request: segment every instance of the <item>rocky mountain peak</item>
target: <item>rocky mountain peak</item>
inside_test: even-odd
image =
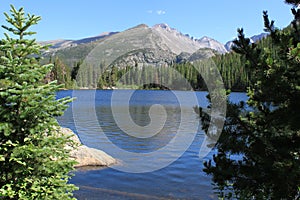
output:
[[[177,30],[164,23],[160,23],[162,24],[157,24],[152,27],[152,30],[156,32],[160,35],[161,35],[164,40],[167,44],[167,46],[172,47],[172,51],[177,54],[179,54],[182,52],[195,53],[198,49],[203,48],[210,48],[215,50],[222,54],[227,52],[227,51],[223,44],[209,37],[205,36],[199,39],[195,39],[190,37],[188,34],[184,34]]]
[[[207,36],[205,36],[201,38],[196,40],[200,45],[203,48],[208,48],[213,49],[217,51],[222,54],[227,52],[227,51],[223,44],[222,44],[214,39],[211,38]]]
[[[140,24],[138,25],[133,27],[126,30],[139,29],[147,29],[150,27],[148,25],[144,24]]]
[[[153,28],[157,28],[170,29],[170,26],[168,24],[164,23],[159,23],[161,24],[157,24],[153,26]]]
[[[152,30],[160,31],[164,31],[174,34],[181,35],[181,33],[175,29],[171,27],[167,24],[165,23],[160,23],[162,24],[157,24],[152,27]]]
[[[205,41],[209,41],[213,40],[213,39],[207,36],[204,36],[198,40],[204,42]]]

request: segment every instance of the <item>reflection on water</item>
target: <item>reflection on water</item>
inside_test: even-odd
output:
[[[118,115],[122,119],[124,116],[124,120],[129,117],[124,115],[122,108],[127,106],[128,102],[124,102],[122,98],[116,100],[113,114],[111,104],[112,91],[107,90],[96,92],[95,98],[88,98],[94,95],[94,91],[88,90],[85,91],[76,91],[76,95],[81,97],[76,101],[76,113],[80,113],[80,132],[79,136],[82,142],[88,146],[100,149],[106,149],[111,146],[110,142],[119,147],[129,152],[142,153],[154,152],[161,149],[173,140],[181,122],[182,123],[181,132],[188,137],[192,134],[193,126],[200,122],[197,114],[193,112],[193,105],[190,99],[191,92],[177,92],[186,96],[179,102],[174,94],[169,91],[138,91],[134,92],[129,102],[129,110],[130,116],[134,123],[140,126],[145,127],[151,123],[149,112],[151,106],[158,104],[163,106],[167,116],[162,129],[156,134],[147,138],[148,131],[138,133],[145,136],[145,138],[139,138],[126,134],[126,129],[131,127],[126,127],[121,130],[114,119],[114,115]],[[213,193],[210,178],[202,172],[203,162],[198,156],[199,150],[203,140],[203,133],[200,126],[199,127],[191,145],[183,154],[182,156],[170,165],[162,169],[146,173],[128,173],[109,168],[101,169],[95,168],[91,170],[78,170],[70,182],[80,186],[80,190],[76,194],[77,199],[161,199],[165,198],[170,199],[218,199]],[[146,167],[156,164],[175,155],[180,148],[171,148],[157,159],[148,161],[142,164]],[[69,108],[64,116],[60,117],[59,121],[62,126],[68,127],[76,132],[73,117],[72,109]],[[197,92],[198,105],[203,106],[207,106],[207,101],[205,97],[207,93],[203,92]],[[72,95],[72,91],[62,91],[57,94],[60,97]],[[92,112],[96,111],[97,122],[89,120]],[[113,92],[119,92],[120,96],[130,91],[122,90]],[[161,117],[154,114],[161,112],[153,110],[153,117]],[[212,156],[211,152],[204,160]],[[109,152],[113,156],[114,152]],[[105,139],[106,136],[109,140]]]
[[[141,138],[134,137],[121,130],[115,122],[112,114],[110,106],[97,106],[96,111],[100,126],[101,126],[103,131],[110,141],[119,147],[125,150],[135,152],[149,152],[154,151],[164,146],[169,143],[171,139],[175,136],[176,131],[178,128],[180,121],[180,115],[177,114],[180,113],[180,109],[173,107],[165,107],[167,112],[167,119],[161,131],[151,137]],[[147,126],[150,122],[149,112],[150,106],[131,105],[129,109],[131,116],[133,121],[140,126]],[[147,136],[148,132],[143,130],[140,134]],[[117,108],[117,114],[122,115],[121,108],[119,113]],[[123,118],[128,117],[127,115]]]

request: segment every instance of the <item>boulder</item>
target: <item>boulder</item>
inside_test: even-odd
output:
[[[73,144],[67,144],[66,148],[71,150],[70,153],[71,158],[77,161],[78,162],[75,166],[75,167],[96,166],[109,166],[117,163],[117,160],[112,157],[104,152],[100,150],[93,148],[88,147],[82,144],[80,140],[76,134],[71,130],[67,128],[61,128],[61,132],[64,135],[70,136],[70,139],[75,143]]]

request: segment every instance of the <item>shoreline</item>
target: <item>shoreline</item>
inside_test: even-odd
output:
[[[139,89],[127,88],[123,88],[107,89],[91,88],[80,88],[72,89],[62,88],[64,89],[60,89],[57,91],[62,91],[79,90],[77,91],[83,90],[81,91],[90,90],[101,90],[105,91],[112,90],[137,90],[154,91],[172,91],[189,92],[209,92],[206,90],[170,90],[154,89]],[[229,93],[247,93],[247,91],[239,90],[234,90]]]

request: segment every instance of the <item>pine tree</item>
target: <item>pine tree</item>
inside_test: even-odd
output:
[[[118,81],[117,72],[118,68],[117,70],[117,67],[113,66],[111,69],[110,76],[112,77],[110,78],[111,84],[109,85],[113,86],[116,86],[116,82]]]
[[[75,66],[72,68],[71,73],[71,80],[73,81],[77,79],[77,75],[81,65],[83,61],[81,60],[77,62],[76,62]]]
[[[213,180],[220,197],[244,199],[300,199],[300,193],[300,114],[299,110],[300,104],[300,34],[299,26],[300,10],[292,9],[295,18],[287,29],[280,30],[274,26],[274,21],[269,20],[267,12],[264,13],[265,30],[270,33],[271,46],[259,47],[255,44],[250,44],[250,39],[245,37],[242,29],[238,30],[238,38],[235,42],[235,52],[239,53],[246,62],[246,67],[251,73],[250,86],[247,93],[248,97],[247,106],[242,101],[238,104],[228,104],[228,111],[224,128],[216,146],[218,153],[210,161],[205,163],[205,173],[213,175]],[[294,7],[298,5],[300,1],[298,0]]]
[[[56,57],[54,60],[53,65],[53,67],[50,73],[51,80],[56,80],[58,85],[62,84],[64,88],[72,88],[73,84],[71,79],[71,75],[70,68],[64,64],[62,60],[60,58]]]
[[[4,83],[0,89],[0,199],[72,199],[72,190],[77,189],[72,185],[67,183],[70,177],[69,171],[73,170],[74,162],[69,159],[69,152],[64,148],[67,142],[71,142],[67,137],[62,135],[59,131],[59,126],[55,117],[63,114],[63,113],[71,99],[67,98],[56,100],[56,92],[59,88],[55,81],[44,84],[44,77],[51,71],[53,65],[47,65],[41,66],[39,64],[42,47],[33,39],[25,39],[36,33],[29,31],[30,26],[37,24],[41,17],[33,15],[25,15],[23,8],[17,10],[11,5],[11,16],[5,13],[6,19],[10,26],[1,26],[15,36],[11,37],[5,32],[5,38],[1,40],[0,49],[1,54],[0,65],[0,82]]]

